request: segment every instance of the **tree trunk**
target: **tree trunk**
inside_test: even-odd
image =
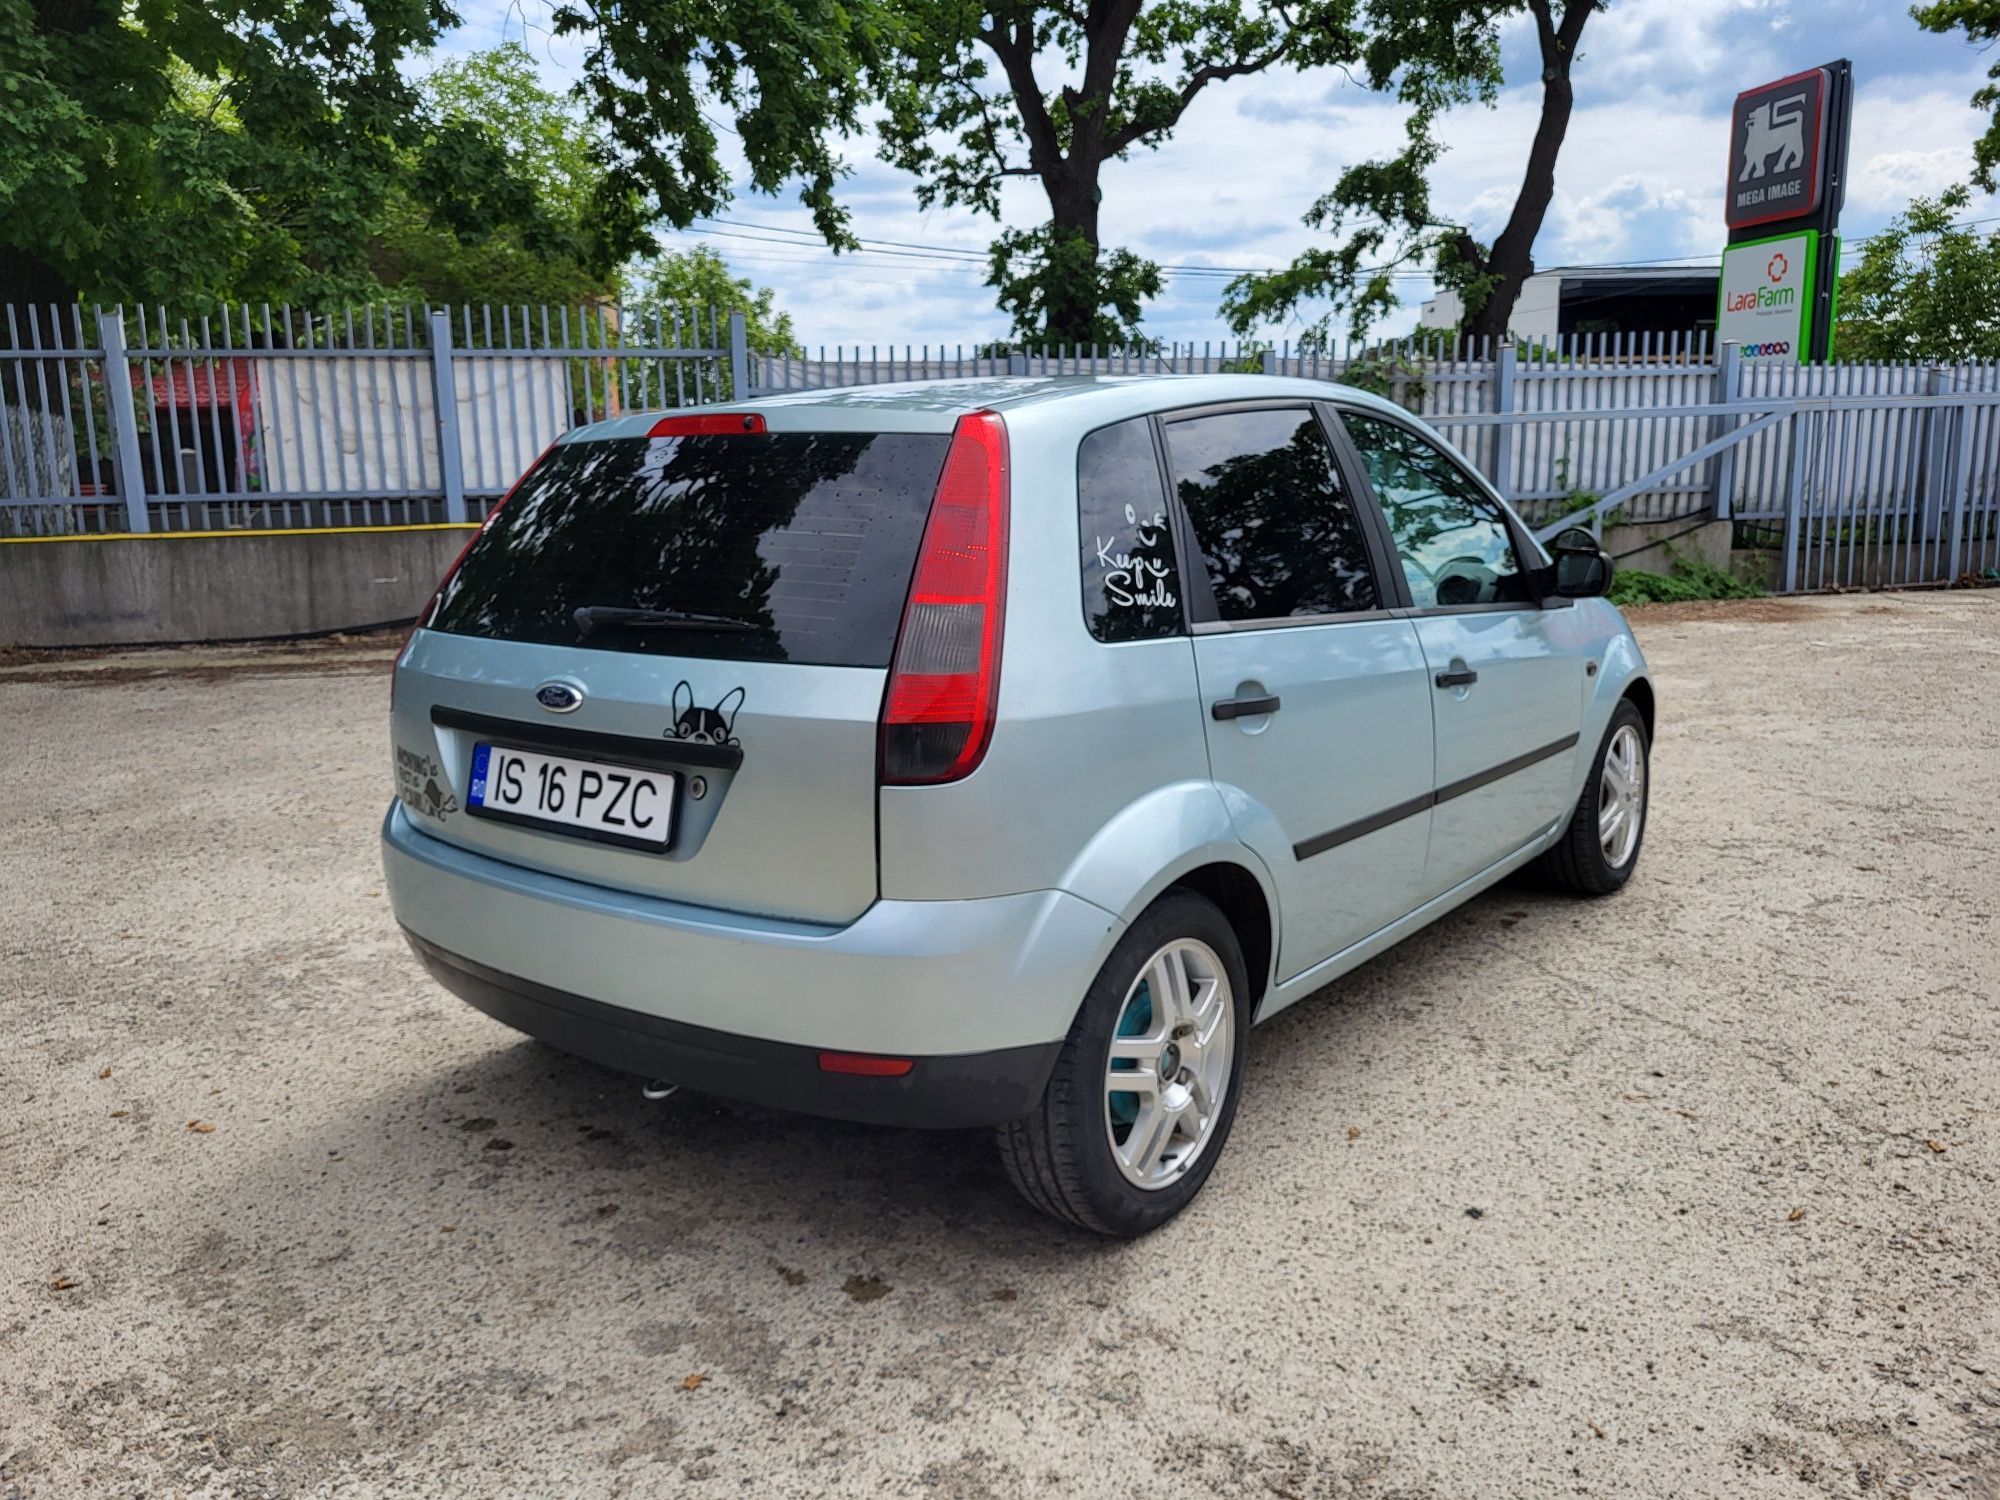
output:
[[[1052,236],[1047,286],[1047,336],[1053,344],[1090,344],[1098,318],[1098,280],[1095,263],[1100,250],[1098,176],[1101,162],[1078,160],[1073,152],[1060,174],[1050,174],[1043,179],[1050,203]],[[1088,247],[1087,263],[1080,251],[1069,246]]]
[[[1533,272],[1532,250],[1553,195],[1556,162],[1570,121],[1574,101],[1570,74],[1577,43],[1589,14],[1596,8],[1596,0],[1569,0],[1559,26],[1552,21],[1548,0],[1531,0],[1542,57],[1543,105],[1521,188],[1509,220],[1487,255],[1484,271],[1497,280],[1484,304],[1468,311],[1461,329],[1471,339],[1504,340],[1521,287]]]

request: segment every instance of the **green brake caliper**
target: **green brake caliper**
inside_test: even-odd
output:
[[[1142,982],[1129,999],[1116,1029],[1116,1035],[1123,1037],[1143,1035],[1151,1025],[1153,1010],[1148,983]],[[1113,1123],[1128,1127],[1137,1119],[1140,1101],[1136,1092],[1111,1092],[1108,1097],[1108,1106]],[[1139,1066],[1135,1060],[1121,1058],[1112,1060],[1111,1072],[1134,1071]]]

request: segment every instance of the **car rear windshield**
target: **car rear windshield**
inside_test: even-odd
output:
[[[925,521],[949,442],[946,435],[866,433],[748,433],[578,441],[555,448],[530,472],[448,582],[430,628],[457,634],[639,653],[878,667],[889,662]],[[618,611],[657,611],[656,619],[618,618]],[[663,618],[670,615],[712,617],[708,623]],[[580,626],[577,610],[596,611]]]

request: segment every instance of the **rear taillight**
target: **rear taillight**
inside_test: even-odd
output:
[[[426,627],[435,614],[444,592],[473,546],[492,525],[500,511],[542,463],[557,444],[552,442],[535,460],[472,532],[443,574],[428,601],[416,616],[399,649],[391,674],[390,706],[394,709],[396,682],[404,657],[417,630]]]
[[[880,778],[885,785],[933,784],[962,778],[977,768],[992,734],[999,678],[1008,532],[1007,452],[1004,425],[996,414],[981,411],[958,421],[930,510],[892,662],[880,727]]]

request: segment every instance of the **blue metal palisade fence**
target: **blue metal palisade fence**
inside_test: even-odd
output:
[[[609,307],[358,308],[328,315],[290,308],[236,306],[199,319],[170,319],[156,310],[54,310],[25,329],[12,308],[0,333],[0,536],[427,524],[478,519],[547,445],[571,427],[622,411],[713,403],[749,382],[743,315],[696,308],[679,315],[640,314]]]
[[[1775,364],[1754,362],[1698,334],[1577,335],[1550,343],[1391,342],[1330,351],[1228,342],[998,353],[962,346],[837,348],[814,357],[756,357],[751,372],[754,388],[780,390],[1004,373],[1040,375],[1266,373],[1345,381],[1379,391],[1428,419],[1498,486],[1545,539],[1571,524],[1732,520],[1746,544],[1778,553],[1774,584],[1784,590],[1904,586],[2000,575],[2000,362]]]
[[[1732,520],[1742,541],[1780,553],[1777,581],[1788,589],[1941,583],[2000,571],[2000,363],[1775,365],[1751,361],[1701,335],[1578,336],[1546,344],[1384,343],[1327,351],[1235,342],[1025,351],[970,345],[875,346],[789,355],[752,354],[742,314],[700,309],[673,316],[602,307],[366,308],[332,314],[236,306],[193,321],[146,311],[65,311],[60,343],[12,321],[0,331],[0,536],[429,524],[477,519],[561,431],[616,412],[865,383],[997,375],[1279,373],[1366,384],[1428,418],[1500,487],[1544,536],[1574,522]]]

